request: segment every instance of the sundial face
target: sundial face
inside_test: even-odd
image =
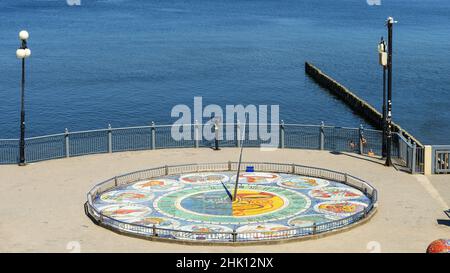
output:
[[[208,223],[232,224],[247,223],[256,223],[282,219],[301,213],[310,207],[311,203],[310,199],[302,193],[274,186],[264,186],[241,184],[238,189],[236,201],[232,202],[229,194],[223,185],[214,185],[199,187],[193,187],[169,193],[160,197],[153,203],[153,207],[159,212],[167,216],[188,221]],[[232,184],[228,184],[225,186],[232,186]]]
[[[370,204],[370,200],[361,191],[333,181],[290,174],[263,172],[240,173],[236,200],[232,202],[236,177],[235,172],[200,172],[141,180],[128,185],[115,188],[100,195],[94,201],[94,206],[106,216],[124,222],[145,227],[155,227],[162,229],[184,231],[193,233],[166,233],[174,239],[197,240],[227,240],[233,230],[241,233],[253,234],[252,240],[262,239],[266,236],[273,238],[295,235],[295,228],[308,227],[341,219],[362,211]],[[211,238],[198,233],[218,232],[222,235]]]

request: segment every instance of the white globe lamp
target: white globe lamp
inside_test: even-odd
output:
[[[22,59],[26,57],[26,54],[25,49],[17,49],[16,51],[16,55],[18,59]]]
[[[23,30],[19,32],[19,36],[20,40],[27,40],[29,37],[29,33],[25,30]]]
[[[24,49],[25,53],[25,58],[26,58],[30,57],[31,53],[31,50],[29,48],[25,48],[27,49]]]

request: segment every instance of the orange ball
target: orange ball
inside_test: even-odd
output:
[[[429,244],[429,245],[426,252],[429,253],[450,253],[450,240],[448,239],[438,239]]]

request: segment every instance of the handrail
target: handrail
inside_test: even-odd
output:
[[[53,137],[58,136],[65,136],[65,133],[61,133],[57,134],[54,134],[42,136],[30,137],[29,137],[24,140],[31,140],[40,139]]]
[[[28,140],[49,137],[68,135],[98,132],[106,132],[110,130],[118,130],[137,129],[160,128],[176,126],[205,126],[205,125],[209,126],[215,123],[192,123],[190,124],[179,124],[147,125],[143,126],[121,127],[116,127],[95,129],[89,130],[73,131],[69,131],[66,133],[59,133],[29,137],[25,138],[25,140]],[[335,128],[342,129],[358,130],[360,128],[347,127],[343,126],[323,125],[300,124],[292,123],[247,123],[247,125],[252,126],[262,126],[273,125],[280,126],[278,125],[290,126],[313,127]],[[223,126],[232,125],[238,125],[238,123],[219,123]],[[20,139],[0,139],[0,141],[17,141]],[[363,130],[381,132],[381,130],[368,128]]]
[[[401,134],[397,132],[394,132],[394,134],[395,134],[410,148],[413,148],[413,144],[412,144]]]

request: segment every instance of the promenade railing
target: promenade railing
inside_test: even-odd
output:
[[[190,124],[176,125],[189,132],[190,139],[173,139],[172,134],[173,125],[153,125],[148,126],[117,128],[108,127],[104,129],[84,131],[70,132],[66,129],[65,133],[26,138],[25,143],[25,158],[28,163],[60,158],[102,153],[173,148],[202,147],[210,147],[214,145],[214,141],[195,137],[201,135],[200,130],[214,130],[214,124]],[[262,135],[257,128],[267,126],[270,130],[271,126],[276,126],[279,132],[278,148],[290,148],[324,150],[339,152],[348,152],[360,154],[368,154],[381,157],[382,151],[382,131],[360,127],[356,128],[319,125],[287,124],[282,123],[278,124],[247,124],[244,143],[245,147],[259,147],[263,144],[270,144],[270,139]],[[399,159],[397,164],[403,164],[408,171],[415,172],[423,172],[423,153],[421,147],[416,147],[399,134],[395,132],[392,150],[395,157]],[[220,147],[238,147],[242,128],[242,124],[236,123],[234,124],[220,124],[219,143]],[[0,164],[13,164],[18,162],[19,148],[19,139],[0,139]],[[230,127],[232,131],[232,136],[228,135]]]
[[[433,163],[432,161],[434,172],[437,174],[450,174],[450,145],[433,145],[432,149],[432,153]]]
[[[356,188],[365,194],[370,200],[370,204],[361,211],[344,218],[322,223],[315,223],[311,226],[297,227],[271,232],[264,231],[258,232],[207,232],[197,232],[173,229],[168,229],[155,226],[147,226],[118,220],[105,215],[94,206],[94,200],[103,193],[119,186],[123,186],[143,180],[156,178],[162,176],[196,172],[225,171],[237,171],[238,162],[224,162],[222,163],[208,163],[164,166],[125,174],[107,180],[97,185],[88,192],[85,209],[87,214],[98,223],[102,225],[123,233],[146,238],[155,237],[172,240],[207,241],[234,243],[256,241],[278,240],[318,234],[335,230],[355,223],[369,216],[376,205],[378,198],[377,190],[367,182],[363,180],[348,174],[331,170],[294,164],[290,164],[255,162],[242,162],[240,169],[244,172],[248,166],[253,166],[255,171],[289,173],[331,180]]]
[[[396,164],[403,168],[407,171],[413,174],[416,173],[424,173],[424,147],[419,146],[410,139],[407,139],[402,135],[396,132],[393,136],[392,150],[394,159]]]

